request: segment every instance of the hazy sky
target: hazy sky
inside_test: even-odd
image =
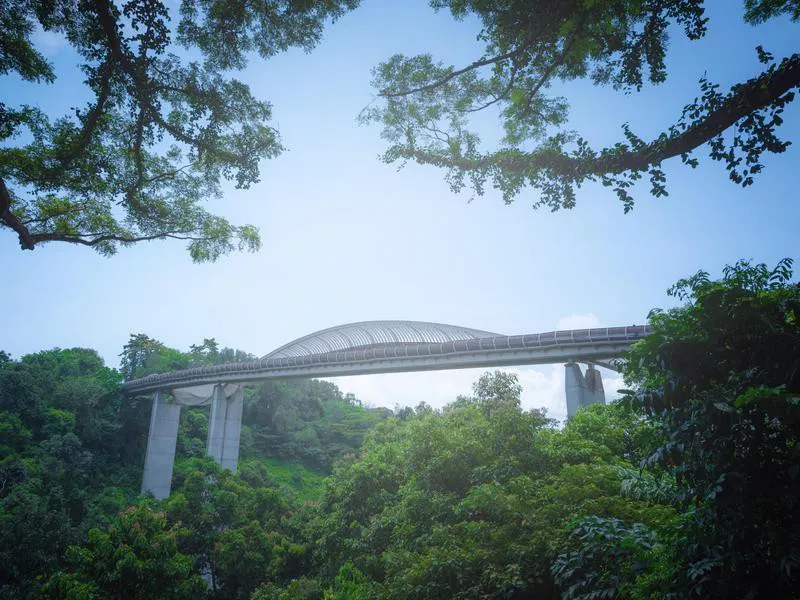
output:
[[[575,209],[556,213],[530,210],[537,193],[528,190],[509,207],[493,191],[470,202],[470,195],[453,196],[437,169],[410,165],[401,170],[376,159],[383,149],[378,128],[357,126],[357,113],[373,100],[370,69],[391,54],[428,52],[458,65],[479,57],[474,22],[457,23],[446,13],[435,14],[423,0],[370,0],[326,30],[324,42],[310,54],[294,51],[267,62],[255,59],[241,76],[259,97],[274,103],[274,121],[288,150],[280,158],[263,163],[261,182],[247,191],[229,189],[222,200],[210,202],[210,209],[236,222],[260,227],[264,246],[258,254],[230,255],[211,265],[193,265],[181,242],[156,242],[123,250],[108,260],[87,249],[54,243],[31,252],[20,252],[15,236],[5,229],[0,235],[4,272],[4,311],[0,347],[16,357],[50,347],[95,347],[112,367],[131,333],[144,333],[180,350],[213,336],[221,344],[261,355],[297,337],[338,324],[371,319],[406,319],[444,322],[508,334],[541,332],[557,328],[641,324],[651,308],[671,305],[664,292],[675,280],[703,268],[714,274],[741,257],[772,264],[784,256],[798,258],[797,148],[765,159],[767,168],[752,187],[743,190],[730,182],[723,168],[700,155],[701,167],[694,171],[667,164],[669,198],[653,199],[641,188],[635,210],[626,216],[614,195],[601,187],[583,187]],[[644,139],[661,132],[696,94],[702,74],[726,87],[760,72],[754,47],[759,44],[780,57],[797,51],[797,26],[780,19],[755,28],[741,22],[741,0],[709,1],[710,33],[703,41],[690,43],[675,36],[668,59],[670,82],[627,96],[579,82],[563,87],[572,105],[572,125],[597,146],[620,141],[623,121]],[[468,391],[480,370],[338,378],[339,387],[376,406],[414,405],[423,400],[437,407]],[[39,35],[44,48],[63,76],[52,86],[42,87],[6,78],[2,85],[4,100],[33,103],[58,115],[86,100],[73,55],[57,36]],[[554,417],[564,417],[563,366],[519,369],[526,407],[547,406]],[[787,111],[783,134],[796,136],[800,120],[797,100]],[[485,137],[499,136],[496,124],[484,118]],[[620,384],[606,372],[606,390]]]

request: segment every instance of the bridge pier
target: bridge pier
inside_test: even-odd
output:
[[[577,363],[570,362],[565,365],[565,384],[568,418],[574,416],[581,407],[597,403],[606,403],[601,374],[593,365],[589,363],[585,376]]]
[[[153,396],[153,401],[145,462],[141,488],[142,493],[151,492],[156,499],[166,499],[170,493],[178,429],[180,418],[181,405],[177,402],[168,402],[166,394],[157,391]]]
[[[174,400],[170,402],[164,392],[154,393],[146,456],[141,488],[141,493],[150,492],[156,499],[166,499],[170,493],[181,408],[183,404],[192,405],[211,404],[206,453],[225,469],[237,470],[243,407],[243,386],[218,385],[179,389],[174,391]]]
[[[215,386],[211,401],[211,412],[209,422],[207,445],[207,455],[211,457],[224,468],[236,471],[238,462],[243,404],[243,386],[236,386],[235,391],[230,396],[226,396],[226,386],[222,384]]]

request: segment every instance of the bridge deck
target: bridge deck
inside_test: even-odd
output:
[[[200,367],[149,376],[127,382],[122,386],[125,393],[141,394],[211,383],[248,383],[274,379],[325,377],[362,374],[554,363],[571,361],[588,362],[621,356],[631,344],[649,334],[650,326],[618,327],[556,331],[534,334],[478,337],[433,343],[419,343],[409,342],[374,344],[342,350],[297,356],[266,357],[258,360]]]

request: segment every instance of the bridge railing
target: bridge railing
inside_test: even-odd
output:
[[[181,387],[215,376],[235,375],[281,369],[301,368],[317,365],[329,365],[421,357],[431,357],[479,352],[502,352],[540,348],[590,344],[607,345],[623,342],[633,342],[646,336],[651,331],[649,326],[617,327],[554,331],[542,333],[511,336],[496,336],[473,339],[434,343],[399,343],[380,345],[360,349],[342,350],[310,355],[260,359],[260,360],[199,367],[168,373],[150,375],[140,379],[126,382],[122,388],[127,392],[134,392],[140,389],[151,389],[162,384],[166,387]]]
[[[618,327],[554,331],[536,334],[527,334],[512,336],[500,336],[435,343],[407,343],[386,345],[360,349],[342,350],[321,354],[273,359],[278,367],[289,367],[303,365],[411,357],[477,351],[508,350],[570,344],[597,343],[638,340],[649,333],[649,326]]]

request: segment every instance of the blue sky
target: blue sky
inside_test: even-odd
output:
[[[437,169],[412,165],[400,170],[377,160],[383,149],[378,127],[357,126],[357,113],[373,100],[370,69],[391,54],[427,52],[459,66],[480,56],[475,22],[456,22],[446,13],[435,14],[423,0],[371,0],[327,29],[323,43],[309,55],[295,50],[267,62],[255,59],[241,76],[257,95],[273,103],[274,121],[288,150],[277,159],[263,163],[261,182],[248,190],[227,189],[223,198],[209,203],[209,208],[234,222],[255,224],[261,231],[264,246],[258,254],[230,255],[211,265],[193,265],[181,242],[156,242],[122,250],[109,260],[86,249],[53,244],[22,253],[12,233],[0,232],[0,249],[6,274],[0,347],[16,356],[58,346],[94,347],[113,367],[129,334],[142,332],[180,350],[211,336],[224,345],[261,355],[297,337],[332,325],[369,319],[406,319],[444,322],[508,334],[547,331],[555,328],[643,323],[650,308],[671,305],[664,291],[677,279],[703,268],[714,274],[741,257],[772,264],[784,256],[798,258],[797,148],[765,160],[767,168],[752,187],[743,190],[730,182],[723,168],[700,155],[701,167],[693,172],[673,163],[667,166],[669,198],[653,199],[641,188],[634,211],[626,216],[612,193],[592,185],[580,190],[576,209],[554,213],[530,210],[537,192],[526,191],[509,207],[492,191],[476,199],[452,194]],[[708,2],[709,35],[691,44],[675,35],[669,52],[669,83],[628,96],[577,81],[562,87],[571,104],[571,125],[597,146],[621,140],[620,124],[627,121],[640,137],[652,137],[677,118],[683,105],[695,97],[702,74],[726,87],[759,72],[754,47],[761,43],[778,57],[797,51],[797,25],[779,19],[755,28],[741,22],[741,1],[721,0]],[[373,405],[442,404],[467,391],[480,371],[338,378],[337,383]],[[40,41],[63,76],[49,88],[7,81],[2,88],[15,101],[27,101],[59,115],[85,99],[72,53],[57,37],[40,35]],[[526,406],[547,406],[553,416],[564,417],[562,366],[519,369]],[[797,100],[787,111],[784,136],[798,132],[800,113]],[[484,118],[480,124],[487,139],[499,135],[496,123]],[[607,372],[607,389],[618,386]]]

